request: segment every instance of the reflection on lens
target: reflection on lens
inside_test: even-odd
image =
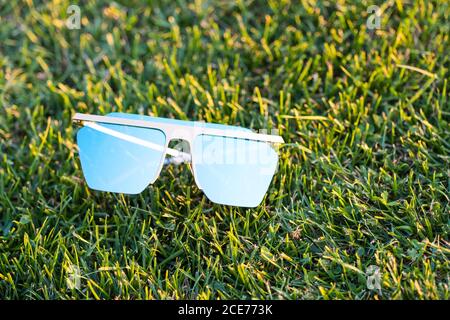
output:
[[[268,188],[277,165],[278,160],[278,156],[274,149],[268,143],[248,140],[207,135],[200,135],[194,140],[193,155],[193,163],[194,173],[196,177],[197,183],[211,201],[222,204],[246,207],[255,207],[261,202]]]
[[[121,125],[96,123],[87,125],[78,131],[77,140],[82,168],[85,178],[89,187],[96,190],[132,194],[140,193],[145,187],[157,177],[164,156],[165,136],[160,130],[135,127]]]

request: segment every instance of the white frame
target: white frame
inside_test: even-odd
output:
[[[141,120],[129,119],[107,116],[87,114],[75,113],[72,119],[72,121],[113,136],[157,150],[162,151],[163,155],[158,171],[154,179],[149,184],[153,184],[159,176],[167,154],[177,159],[174,163],[189,162],[195,162],[191,154],[167,147],[172,139],[181,139],[188,142],[192,153],[195,138],[200,135],[209,135],[227,137],[251,140],[272,143],[284,143],[283,137],[276,135],[261,134],[249,131],[227,130],[203,127],[201,122],[194,122],[193,126],[180,125],[169,123],[154,122],[146,120]],[[161,130],[166,138],[166,142],[165,146],[161,146],[100,126],[95,123],[101,123],[114,124],[155,129]],[[191,166],[195,181],[200,190],[202,188],[198,181],[194,168]]]
[[[276,135],[261,134],[257,133],[233,130],[225,130],[203,127],[200,122],[196,122],[197,125],[191,126],[186,126],[167,123],[160,123],[143,120],[127,119],[115,117],[96,115],[76,113],[71,120],[78,122],[98,122],[103,123],[125,125],[129,126],[159,129],[163,131],[169,141],[173,139],[184,139],[191,143],[197,136],[201,134],[245,139],[259,141],[275,143],[284,143],[283,137]]]

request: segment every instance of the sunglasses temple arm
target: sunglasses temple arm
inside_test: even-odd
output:
[[[191,154],[187,153],[170,148],[166,148],[163,146],[132,136],[104,127],[92,122],[84,122],[84,126],[86,126],[101,132],[132,143],[137,144],[156,151],[165,152],[173,158],[165,159],[164,164],[176,164],[187,163],[191,162]]]

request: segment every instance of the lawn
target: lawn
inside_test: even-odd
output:
[[[72,1],[26,1],[2,1],[0,5],[0,299],[345,299],[449,299],[450,258],[450,103],[449,98],[450,6],[448,1],[261,1],[257,0],[225,1],[79,1],[81,17],[80,30],[66,27],[67,9]],[[159,179],[138,196],[96,192],[87,187],[80,166],[75,137],[78,127],[70,121],[75,112],[102,114],[114,111],[220,123],[268,130],[277,129],[287,143],[279,149],[280,164],[262,205],[252,209],[218,205],[210,202],[196,186],[187,165],[165,167]],[[367,8],[378,3],[381,13],[378,29],[368,28],[374,20]],[[371,288],[368,271],[379,268],[379,285]]]

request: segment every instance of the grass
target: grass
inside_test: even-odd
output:
[[[376,1],[383,11],[380,30],[366,29],[368,1],[236,1],[119,1],[115,3],[81,1],[81,30],[70,30],[65,26],[66,10],[72,1],[38,1],[2,2],[0,11],[0,299],[218,299],[235,298],[302,299],[449,299],[449,228],[450,150],[449,65],[449,3],[445,1]],[[196,187],[188,167],[167,167],[155,184],[136,197],[90,191],[82,175],[71,117],[76,112],[103,113],[118,111],[240,125],[256,129],[278,129],[287,143],[281,148],[279,168],[263,203],[253,210],[212,204]],[[365,272],[371,265],[381,268],[381,291],[367,289]]]

